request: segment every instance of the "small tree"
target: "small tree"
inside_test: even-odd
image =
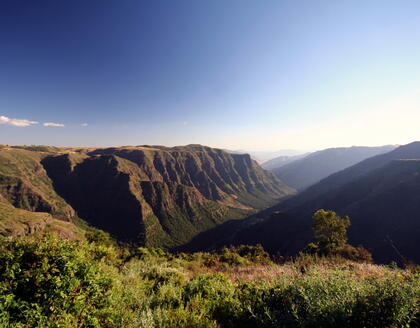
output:
[[[347,229],[350,225],[350,220],[348,216],[342,218],[332,211],[320,209],[314,213],[313,218],[313,229],[315,237],[318,241],[318,245],[320,253],[328,254],[335,250],[344,246],[347,242]]]

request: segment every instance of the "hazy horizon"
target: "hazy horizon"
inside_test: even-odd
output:
[[[170,146],[192,144],[201,144],[222,149],[256,151],[298,150],[304,152],[334,147],[375,146],[406,144],[420,139],[420,63],[420,3],[416,1],[275,1],[240,0],[184,1],[81,1],[23,1],[0,2],[0,143],[19,145],[86,146],[97,147],[146,144]]]

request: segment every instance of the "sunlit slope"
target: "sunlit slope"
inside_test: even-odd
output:
[[[37,212],[48,212],[64,220],[69,220],[74,214],[73,209],[55,191],[52,183],[41,163],[42,159],[52,153],[41,151],[35,151],[24,149],[5,147],[0,147],[0,194],[7,202],[16,207]]]
[[[10,237],[14,238],[29,235],[41,236],[47,233],[53,233],[65,239],[82,239],[84,235],[83,231],[71,222],[69,222],[54,218],[51,214],[43,212],[34,212],[16,208],[3,199],[0,199],[0,236],[5,237]]]

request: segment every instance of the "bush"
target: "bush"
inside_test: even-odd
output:
[[[318,254],[320,253],[320,249],[318,245],[319,244],[313,243],[309,243],[302,251],[302,253],[307,254],[313,255]]]
[[[232,246],[228,248],[226,247],[222,249],[219,259],[220,262],[232,266],[241,266],[248,265],[252,263],[257,264],[273,264],[268,253],[264,250],[262,246],[258,244],[254,246],[246,245]],[[209,264],[208,266],[215,265],[216,263],[214,256],[208,259]]]
[[[48,236],[45,240],[34,242],[22,240],[13,242],[2,241],[0,251],[0,322],[5,326],[23,325],[33,327],[80,327],[84,326],[95,327],[105,327],[111,320],[111,303],[108,292],[112,289],[112,280],[103,273],[87,253],[85,248],[73,243],[58,240]]]
[[[171,258],[172,258],[171,254],[160,248],[152,248],[138,247],[140,248],[136,248],[133,254],[133,257],[137,258],[144,261],[151,260],[151,259],[156,260],[167,260]]]
[[[86,240],[90,243],[95,243],[107,246],[112,246],[116,245],[116,243],[110,235],[110,234],[102,230],[91,228],[90,227],[91,230],[86,232],[85,235]]]
[[[243,257],[233,250],[228,248],[223,248],[221,254],[219,258],[220,262],[226,264],[230,266],[242,266],[250,263],[249,262],[246,258]]]
[[[342,257],[349,260],[357,262],[368,263],[372,263],[373,261],[372,254],[364,248],[362,247],[355,247],[348,244],[347,244],[333,252],[333,255]]]
[[[246,245],[240,245],[236,247],[232,248],[232,251],[238,253],[240,256],[245,258],[253,263],[264,264],[272,264],[272,262],[270,258],[270,255],[263,249],[262,245],[258,244],[254,246]]]
[[[276,269],[276,279],[267,281],[233,282],[222,273],[193,275],[184,269],[190,264],[199,265],[210,259],[217,259],[217,254],[199,253],[191,255],[183,254],[178,258],[158,249],[139,248],[131,259],[125,262],[113,260],[120,252],[117,248],[96,243],[79,243],[62,241],[49,237],[37,242],[22,240],[0,242],[0,327],[61,327],[188,328],[270,328],[277,327],[300,328],[323,327],[385,327],[418,327],[420,283],[420,276],[407,270],[351,263],[340,257],[321,257],[314,255],[303,254],[292,263],[286,263],[285,267],[259,266],[258,269]],[[249,258],[259,259],[266,258],[260,247],[241,246],[236,249],[225,249],[220,258],[234,266],[249,263]],[[255,266],[230,268],[235,272],[253,270]],[[363,268],[370,271],[364,274],[360,272]]]
[[[289,327],[319,327],[332,328],[339,327],[343,328],[362,327],[370,328],[379,327],[412,327],[418,314],[418,306],[419,280],[409,282],[393,278],[376,279],[361,281],[346,273],[338,271],[334,274],[321,274],[315,273],[274,287],[263,294],[266,315],[261,317],[262,321],[256,322],[255,326],[262,327],[284,326]]]
[[[154,290],[159,287],[166,284],[171,283],[172,285],[179,286],[185,281],[183,273],[178,270],[174,268],[158,266],[144,267],[144,269],[140,276],[141,278],[150,281],[151,285]]]

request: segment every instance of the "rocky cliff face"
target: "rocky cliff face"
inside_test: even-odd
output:
[[[2,200],[7,202],[15,207],[36,212],[48,212],[63,220],[69,221],[75,214],[74,210],[54,191],[52,183],[40,162],[47,153],[30,151],[24,149],[6,148],[0,148],[0,195]]]
[[[50,155],[42,151],[31,151],[23,147],[19,148],[0,146],[0,236],[17,237],[30,234],[34,235],[54,232],[63,238],[72,239],[79,239],[83,238],[83,232],[70,222],[76,213],[69,204],[55,192],[52,183],[40,162],[44,156]]]
[[[197,145],[170,148],[159,146],[147,146],[98,149],[82,152],[68,152],[64,154],[50,154],[44,157],[41,162],[53,184],[54,190],[69,203],[79,216],[95,226],[104,229],[121,239],[152,246],[176,246],[187,242],[194,236],[227,220],[241,218],[257,210],[274,204],[277,200],[294,192],[294,190],[286,186],[272,174],[263,170],[247,155],[229,154],[221,150]]]

